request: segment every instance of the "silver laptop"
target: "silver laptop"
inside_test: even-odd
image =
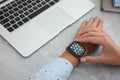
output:
[[[94,8],[95,5],[88,0],[5,0],[4,3],[0,4],[0,32],[1,36],[7,40],[22,56],[27,57],[33,53],[39,48],[58,34],[69,25],[71,24],[84,15],[89,11]]]

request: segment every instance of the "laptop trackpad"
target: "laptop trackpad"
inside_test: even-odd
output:
[[[41,28],[47,32],[51,34],[56,34],[66,27],[67,25],[72,19],[71,17],[60,9],[58,8],[56,8],[52,10],[43,16],[41,17],[36,21],[37,23],[40,27]]]

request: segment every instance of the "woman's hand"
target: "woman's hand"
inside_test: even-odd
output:
[[[97,27],[98,25],[99,23],[100,25],[101,20],[100,19],[96,17],[97,18],[92,18],[88,21],[84,21],[81,25],[77,33],[76,32],[75,40],[78,39],[79,39],[80,33],[85,30],[91,26]],[[95,50],[98,46],[99,45],[88,42],[81,42],[81,43],[86,49],[88,53],[89,53]]]
[[[120,49],[114,42],[110,37],[110,35],[109,37],[105,31],[104,31],[102,27],[103,25],[103,21],[101,19],[97,18],[93,19],[95,18],[91,18],[88,22],[86,21],[82,23],[83,29],[79,31],[79,35],[76,39],[77,41],[85,43],[89,43],[101,45],[103,48],[103,49],[100,55],[98,56],[87,56],[82,58],[81,61],[82,62],[97,63],[101,63],[113,65],[120,65]]]

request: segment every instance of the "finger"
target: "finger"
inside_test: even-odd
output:
[[[92,24],[95,18],[91,17],[87,24],[89,26]]]
[[[101,45],[103,44],[103,39],[100,37],[85,37],[83,38],[77,38],[76,41],[86,43],[91,43]]]
[[[95,63],[101,63],[102,61],[102,57],[100,56],[93,57],[89,56],[88,56],[81,58],[80,62],[81,61],[82,62]]]
[[[84,31],[83,29],[79,35],[81,35],[88,32],[101,32],[101,29],[95,28],[89,28],[85,30]]]
[[[103,26],[103,21],[104,20],[100,19],[98,25],[97,26],[98,28],[102,28]]]
[[[96,17],[92,25],[92,27],[97,27],[99,20],[99,19],[100,18]]]
[[[87,32],[79,36],[79,38],[88,37],[90,36],[93,37],[91,36],[96,37],[102,37],[102,34],[100,32],[96,32],[90,31],[91,32]]]
[[[81,28],[85,27],[87,23],[87,20],[86,20],[84,21],[83,21],[80,27]]]
[[[80,27],[78,31],[78,34],[82,32],[80,31],[86,26],[87,22],[87,20],[83,21],[83,22]]]

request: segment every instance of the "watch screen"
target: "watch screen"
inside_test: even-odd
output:
[[[84,55],[86,50],[85,49],[79,42],[73,42],[69,47],[69,51],[74,55],[78,57],[82,57]]]

